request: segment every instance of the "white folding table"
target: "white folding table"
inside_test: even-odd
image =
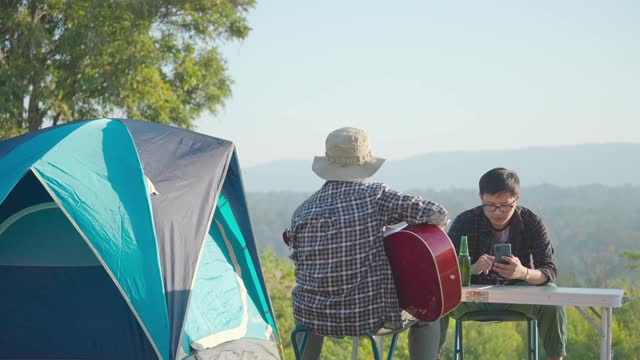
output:
[[[463,287],[462,302],[487,303],[524,304],[539,305],[556,305],[575,306],[580,313],[600,334],[600,360],[612,360],[612,309],[621,307],[626,300],[623,289],[580,288],[534,286],[471,285],[473,286]],[[582,307],[587,307],[591,313],[586,312]],[[600,311],[595,309],[600,307]],[[599,319],[600,324],[596,323]]]

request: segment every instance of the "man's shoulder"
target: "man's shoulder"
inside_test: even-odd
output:
[[[384,190],[385,185],[380,183],[373,183],[361,181],[328,181],[319,189],[303,201],[298,207],[294,213],[294,216],[303,212],[306,210],[312,210],[320,207],[324,208],[343,201],[355,195],[366,194],[370,194],[372,191],[378,193]]]
[[[380,197],[384,193],[391,190],[390,187],[383,183],[364,181],[354,181],[350,182],[342,182],[339,188],[336,188],[340,194],[338,197],[344,201],[344,197],[359,197],[376,198]]]
[[[389,186],[383,183],[377,182],[363,181],[360,181],[356,182],[352,182],[352,186],[357,188],[364,189],[370,191],[381,191],[390,189]]]
[[[449,229],[449,236],[457,236],[457,233],[460,232],[465,233],[474,232],[480,222],[482,214],[481,209],[483,208],[479,207],[476,207],[464,211],[458,214],[455,218]],[[481,210],[478,212],[478,208]]]
[[[455,221],[459,221],[466,222],[473,221],[479,218],[483,215],[481,206],[479,206],[466,210],[462,212],[456,217]]]
[[[518,206],[517,209],[518,209],[518,213],[521,218],[523,222],[527,223],[529,222],[533,222],[537,223],[542,221],[541,217],[539,216],[529,208],[522,206]]]
[[[307,198],[297,207],[292,216],[294,220],[298,217],[299,217],[300,213],[304,212],[305,210],[316,206],[315,204],[317,203],[319,198],[321,195],[323,188],[321,188]]]

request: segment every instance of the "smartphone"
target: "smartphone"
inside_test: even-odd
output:
[[[494,247],[495,261],[500,263],[503,264],[507,264],[509,263],[503,260],[502,261],[502,256],[510,256],[512,255],[511,250],[511,244],[495,244]]]

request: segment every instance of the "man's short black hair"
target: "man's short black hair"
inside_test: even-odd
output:
[[[505,168],[499,167],[490,170],[483,175],[482,176],[479,181],[479,185],[480,195],[487,194],[496,194],[502,192],[506,192],[515,196],[519,194],[520,182],[519,178],[515,171],[509,170]]]

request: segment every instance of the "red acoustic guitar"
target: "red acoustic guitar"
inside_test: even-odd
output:
[[[455,249],[447,234],[435,225],[421,224],[395,228],[386,232],[384,243],[385,249],[392,269],[400,303],[403,309],[419,320],[431,322],[437,320],[457,307],[461,300],[461,279]]]

